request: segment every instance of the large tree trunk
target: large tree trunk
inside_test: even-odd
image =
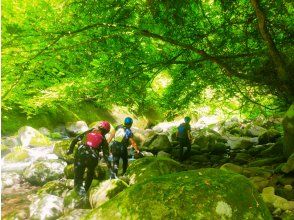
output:
[[[269,50],[269,53],[275,65],[277,71],[278,77],[280,80],[285,82],[288,80],[288,76],[286,71],[286,67],[284,62],[270,34],[266,25],[266,18],[264,13],[261,9],[261,8],[259,4],[259,0],[251,0],[251,3],[255,11],[257,17],[259,29],[260,32],[262,37],[266,44]]]

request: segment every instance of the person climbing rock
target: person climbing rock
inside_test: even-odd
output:
[[[189,154],[191,150],[191,143],[192,137],[190,131],[191,133],[191,128],[190,124],[191,118],[187,116],[184,119],[184,123],[181,123],[178,127],[177,134],[176,134],[180,147],[180,161],[183,161]],[[187,148],[186,152],[184,154],[184,148]]]
[[[126,117],[124,121],[124,125],[120,125],[116,127],[114,131],[112,131],[108,140],[108,143],[110,143],[114,137],[114,141],[111,144],[110,148],[113,156],[113,170],[116,175],[118,174],[119,161],[121,157],[123,161],[123,170],[122,175],[126,172],[128,165],[128,148],[130,144],[135,150],[137,154],[140,154],[140,151],[133,137],[133,133],[130,129],[133,123],[133,122],[132,118],[128,117]]]
[[[79,135],[73,139],[68,150],[67,154],[72,154],[74,149],[75,145],[79,142],[78,148],[74,156],[74,187],[78,194],[83,195],[88,191],[91,185],[94,176],[94,172],[99,160],[99,153],[102,149],[103,157],[106,162],[112,176],[113,176],[112,167],[111,169],[111,164],[108,160],[109,152],[109,148],[108,143],[105,136],[110,130],[110,124],[106,121],[102,121],[97,125],[93,128]],[[84,173],[87,168],[86,175],[86,179],[83,187],[83,181]]]

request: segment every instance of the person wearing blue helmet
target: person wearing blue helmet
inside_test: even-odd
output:
[[[191,133],[191,128],[190,124],[191,118],[187,116],[184,118],[184,123],[183,123],[178,126],[177,135],[176,134],[180,147],[180,161],[183,161],[189,154],[191,150],[191,142],[192,138]],[[187,148],[185,155],[184,153],[184,148]]]
[[[123,161],[123,170],[122,175],[126,172],[128,165],[128,148],[130,144],[135,150],[138,154],[140,153],[139,149],[135,141],[134,140],[133,133],[131,129],[131,127],[133,123],[133,119],[127,116],[124,120],[124,124],[122,125],[117,126],[114,131],[112,131],[109,138],[108,139],[108,143],[110,143],[114,138],[114,140],[111,144],[111,145],[110,149],[113,156],[113,170],[116,174],[117,175],[118,173],[119,161],[121,157]]]

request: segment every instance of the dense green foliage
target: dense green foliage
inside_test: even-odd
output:
[[[154,109],[160,110],[166,117],[173,117],[179,111],[207,101],[233,109],[248,111],[252,108],[258,113],[279,107],[286,108],[293,100],[293,76],[290,71],[293,64],[293,51],[291,35],[293,6],[289,0],[256,1],[186,0],[181,1],[127,0],[94,0],[82,1],[72,0],[68,1],[58,0],[2,0],[2,111],[8,122],[15,117],[11,110],[20,112],[29,117],[44,113],[57,114],[60,110],[69,111],[85,102],[98,107],[110,108],[112,104],[127,106],[136,113],[144,113]]]

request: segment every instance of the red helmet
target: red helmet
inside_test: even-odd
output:
[[[105,121],[101,121],[98,126],[98,128],[100,128],[104,130],[106,134],[107,133],[110,131],[110,126],[109,122]]]

